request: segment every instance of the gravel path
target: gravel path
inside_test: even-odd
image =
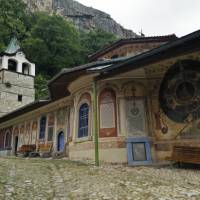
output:
[[[92,165],[88,165],[78,162],[72,162],[65,160],[33,159],[13,158],[0,158],[0,200],[8,200],[12,199],[23,200],[65,200],[69,199],[76,200],[107,200],[111,199],[116,200],[137,200],[141,199],[148,200],[172,200],[177,199],[196,200],[200,200],[200,170],[185,169],[167,168],[143,167],[137,167],[133,168],[117,165],[105,165],[98,168]]]

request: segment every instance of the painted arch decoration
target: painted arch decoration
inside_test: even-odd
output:
[[[11,127],[4,129],[4,149],[11,149],[11,144],[12,136],[12,132],[13,128]]]
[[[3,149],[4,147],[4,129],[0,129],[0,149]]]
[[[31,140],[31,144],[36,144],[37,137],[38,123],[36,119],[35,121],[33,121],[32,125],[32,129]]]
[[[31,129],[31,125],[29,121],[26,125],[24,137],[24,141],[26,145],[30,144],[31,142],[31,131],[30,133]]]
[[[25,144],[24,140],[24,136],[25,128],[24,123],[23,126],[22,124],[20,128],[19,141],[19,146],[21,146]]]
[[[102,91],[99,96],[99,104],[100,122],[100,137],[113,137],[117,136],[116,119],[116,95],[114,90],[107,88]]]
[[[54,126],[55,120],[54,114],[50,114],[48,117],[48,133],[47,140],[49,141],[53,141],[54,130]]]

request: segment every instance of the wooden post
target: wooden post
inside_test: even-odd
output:
[[[94,125],[94,134],[95,150],[95,165],[98,166],[99,166],[99,151],[98,136],[98,129],[97,114],[97,93],[96,84],[96,80],[94,80],[93,85],[93,95],[94,109],[93,113]]]

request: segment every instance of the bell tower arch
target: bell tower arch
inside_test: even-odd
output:
[[[13,37],[10,42],[8,46],[4,52],[0,53],[0,117],[4,115],[28,104],[34,101],[35,99],[34,79],[35,75],[35,64],[27,60],[25,54],[21,50],[19,43],[16,37]]]

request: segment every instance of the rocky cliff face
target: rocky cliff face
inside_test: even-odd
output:
[[[59,14],[65,18],[66,19],[71,21],[75,24],[77,28],[88,31],[88,30],[92,30],[97,28],[112,33],[116,35],[120,38],[124,38],[137,37],[137,34],[130,30],[125,29],[119,24],[114,20],[113,20],[109,14],[103,12],[93,8],[84,6],[76,1],[72,0],[24,0],[27,4],[28,5],[28,9],[33,12],[36,11],[45,11],[49,13],[55,12]]]

